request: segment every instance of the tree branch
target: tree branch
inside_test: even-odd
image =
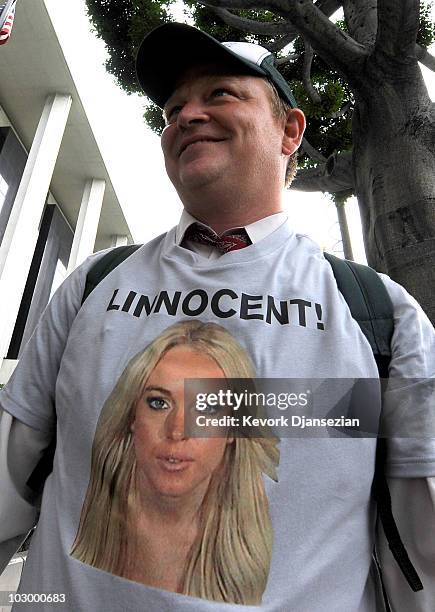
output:
[[[378,30],[375,48],[375,51],[389,56],[392,58],[400,58],[401,61],[408,60],[409,63],[415,62],[415,47],[419,25],[419,18],[420,0],[378,0]]]
[[[340,73],[348,78],[359,75],[362,69],[362,63],[368,54],[366,48],[352,39],[349,35],[339,29],[320,9],[318,4],[313,4],[312,0],[300,0],[288,2],[287,0],[201,0],[202,4],[209,6],[231,9],[261,9],[268,10],[290,20],[299,33],[307,38],[315,50],[333,67],[337,69]]]
[[[220,8],[212,7],[212,11],[225,23],[230,26],[236,28],[245,32],[259,35],[272,36],[278,36],[283,34],[293,36],[292,40],[298,35],[297,31],[287,22],[277,22],[273,23],[267,22],[260,22],[250,19],[241,17],[232,13],[226,9]]]
[[[371,47],[375,44],[377,29],[377,0],[342,0],[343,11],[350,35],[358,42],[366,46]]]
[[[349,100],[343,107],[331,115],[332,120],[333,119],[336,119],[344,115],[350,110],[351,106],[351,102]]]
[[[268,48],[271,52],[276,53],[282,49],[289,44],[292,43],[297,36],[292,36],[294,35],[290,34],[282,37],[276,41],[268,45]],[[291,54],[287,57],[291,58]]]
[[[325,157],[307,141],[308,140],[304,137],[301,144],[301,150],[313,160],[315,161],[322,162],[326,162],[326,157]]]
[[[315,2],[316,7],[329,17],[337,11],[342,5],[343,0],[317,0],[316,4]]]
[[[279,25],[285,35],[281,38],[267,45],[267,47],[271,52],[276,53],[292,42],[299,36],[299,32],[288,22],[285,24],[273,24],[255,21],[240,17],[224,8],[220,8],[208,4],[215,14],[219,16],[226,24],[239,29],[243,31],[255,33],[260,35],[264,32],[263,25],[273,29],[270,31],[265,32],[266,35],[274,35],[275,27]],[[323,12],[328,18],[341,7],[342,0],[317,0],[316,5],[319,11]],[[296,55],[293,56],[289,55],[285,62],[286,64],[289,60],[298,59]],[[207,4],[205,1],[201,4]]]
[[[308,95],[313,103],[317,104],[321,104],[321,98],[319,94],[312,84],[311,77],[311,71],[312,63],[314,56],[313,50],[310,44],[306,38],[304,38],[304,45],[305,49],[303,65],[302,74],[302,78],[303,84]]]
[[[342,0],[317,0],[316,7],[325,14],[328,18],[340,8]],[[270,44],[268,47],[271,52],[275,53],[294,41],[299,36],[299,32],[294,28],[294,35],[288,34],[281,39]],[[279,58],[277,61],[278,65],[288,63],[289,61],[298,59],[299,54],[287,55],[287,58]]]
[[[366,51],[364,47],[355,41],[347,34],[341,30],[323,13],[313,4],[311,0],[300,0],[297,2],[291,2],[287,3],[286,12],[293,24],[310,42],[314,50],[321,54],[324,58],[341,72],[348,73],[349,64],[353,64],[355,68],[366,55]]]
[[[435,57],[428,52],[426,48],[419,46],[421,45],[416,44],[415,49],[415,53],[418,60],[420,62],[428,68],[433,71],[435,71]]]
[[[329,157],[326,163],[320,164],[314,168],[303,169],[298,172],[291,186],[292,189],[296,189],[304,191],[320,191],[332,193],[338,193],[350,190],[354,190],[354,181],[352,159],[352,153],[347,151],[337,155],[336,152]]]
[[[293,54],[289,54],[285,57],[277,58],[276,63],[277,67],[284,66],[292,61],[294,61],[300,58],[302,54],[294,53]]]
[[[273,12],[275,8],[283,8],[282,6],[276,7],[276,0],[208,0],[206,1],[201,1],[201,4],[212,7],[220,8],[224,8],[230,10],[241,9],[248,10],[252,9],[261,10],[269,10]]]

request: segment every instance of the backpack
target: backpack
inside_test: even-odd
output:
[[[353,317],[370,344],[378,369],[380,378],[386,379],[391,358],[391,342],[394,329],[393,306],[389,295],[380,277],[374,269],[348,260],[344,260],[328,253],[323,254],[331,266],[339,290],[346,301]],[[421,590],[423,586],[403,544],[392,513],[391,500],[384,468],[386,457],[386,440],[378,437],[377,442],[375,469],[372,487],[372,494],[377,503],[378,514],[391,551],[413,592]],[[133,244],[114,248],[101,258],[88,272],[81,304],[85,301],[98,284],[113,270],[138,249],[141,245]],[[51,471],[55,445],[54,440],[51,453],[47,452],[35,468],[27,483],[32,489],[37,490]],[[387,610],[390,610],[385,590],[382,584]],[[380,567],[375,554],[375,562],[380,575]]]

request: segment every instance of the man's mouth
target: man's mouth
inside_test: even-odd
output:
[[[181,148],[180,146],[179,156],[181,156],[183,152],[193,145],[206,142],[217,143],[215,142],[220,142],[224,139],[219,139],[207,138],[206,137],[202,138],[193,139],[190,141],[188,140],[182,143]]]

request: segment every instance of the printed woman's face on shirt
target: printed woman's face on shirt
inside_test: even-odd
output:
[[[226,445],[233,440],[225,437],[189,438],[184,435],[184,378],[225,378],[223,371],[211,357],[185,346],[177,346],[170,350],[163,356],[149,376],[143,396],[136,404],[134,422],[132,427],[140,488],[164,498],[178,498],[193,495],[204,496],[212,475],[221,464]]]

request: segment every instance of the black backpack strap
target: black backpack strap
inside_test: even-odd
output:
[[[142,245],[133,244],[113,248],[100,259],[96,263],[88,272],[81,304],[83,305],[84,301],[100,282],[113,270],[127,258],[137,250]],[[53,469],[53,463],[56,446],[56,435],[45,450],[41,458],[28,479],[27,484],[34,493],[40,494],[44,485],[46,479]]]
[[[88,272],[81,304],[83,305],[84,302],[90,294],[101,281],[113,270],[120,264],[137,250],[142,245],[135,244],[116,247],[111,250],[100,259],[96,263]]]
[[[348,304],[352,317],[356,320],[371,346],[377,365],[380,378],[388,378],[388,369],[391,358],[391,342],[394,329],[393,306],[391,299],[379,275],[371,268],[351,261],[338,258],[328,253],[324,253],[325,258],[330,264],[339,289]],[[386,439],[378,437],[377,444],[375,471],[372,490],[378,507],[378,513],[391,551],[406,579],[413,591],[424,589],[421,581],[407,553],[399,534],[392,511],[390,494],[385,473],[386,451]]]
[[[423,584],[410,559],[400,536],[392,511],[391,498],[384,468],[386,460],[386,438],[378,438],[376,453],[375,473],[372,487],[373,495],[377,503],[378,512],[382,525],[390,549],[403,574],[414,593],[423,589]]]
[[[28,487],[32,490],[35,495],[40,495],[42,492],[44,484],[49,474],[52,473],[54,456],[56,448],[56,433],[54,433],[49,445],[44,449],[43,453],[36,466],[30,475],[26,483]]]
[[[346,301],[353,317],[357,322],[371,346],[381,378],[388,378],[388,368],[391,358],[391,341],[394,329],[393,306],[391,299],[379,275],[371,268],[348,260],[344,260],[328,253],[324,253],[325,258],[330,264],[339,289]]]

